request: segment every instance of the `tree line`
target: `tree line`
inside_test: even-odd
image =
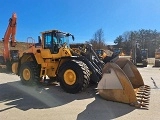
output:
[[[158,30],[153,30],[139,29],[141,30],[133,31],[129,31],[125,32],[121,35],[120,35],[114,40],[115,46],[113,47],[117,48],[121,48],[124,51],[126,55],[130,55],[131,50],[135,48],[137,44],[141,49],[148,49],[148,57],[154,57],[155,53],[155,49],[159,48],[160,42],[160,32],[156,31]],[[91,44],[92,44],[94,49],[109,49],[110,47],[111,46],[107,45],[105,40],[104,35],[103,29],[98,29],[93,35],[93,39],[92,37],[89,41],[85,41],[87,42]]]

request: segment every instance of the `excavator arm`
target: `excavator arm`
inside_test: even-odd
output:
[[[13,13],[11,18],[9,19],[9,23],[3,39],[4,48],[3,55],[5,62],[10,59],[10,53],[9,42],[11,47],[15,47],[16,45],[15,35],[16,33],[16,23],[17,17],[16,13]]]

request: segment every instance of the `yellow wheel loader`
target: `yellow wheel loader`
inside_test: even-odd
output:
[[[12,65],[12,71],[19,76],[23,84],[28,85],[33,85],[39,83],[42,79],[46,80],[46,76],[50,78],[50,82],[51,81],[55,80],[60,83],[61,88],[65,91],[69,93],[77,93],[82,91],[87,88],[90,83],[98,83],[98,89],[100,96],[108,100],[121,102],[124,103],[128,103],[132,105],[140,107],[146,105],[143,103],[148,101],[143,98],[147,95],[146,91],[150,88],[144,85],[143,81],[136,67],[128,62],[124,59],[118,59],[113,62],[110,62],[106,64],[98,58],[98,57],[90,44],[86,44],[70,45],[69,40],[71,37],[74,41],[74,37],[71,33],[66,33],[56,30],[51,30],[40,33],[42,34],[41,38],[38,43],[34,44],[21,54],[20,55],[20,60]],[[136,94],[139,94],[139,98],[137,98]],[[126,70],[129,69],[130,71]]]

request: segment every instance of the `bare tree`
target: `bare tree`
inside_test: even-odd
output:
[[[93,38],[89,40],[89,43],[92,44],[94,50],[95,49],[106,49],[106,45],[105,42],[103,29],[101,29],[103,28],[99,29],[94,33]]]
[[[127,52],[125,53],[129,53],[130,49],[133,49],[135,47],[135,43],[138,42],[141,48],[146,49],[148,49],[148,56],[150,57],[154,57],[155,48],[156,50],[159,47],[160,43],[160,33],[155,30],[149,30],[141,29],[137,31],[124,32],[126,33],[123,34],[118,36],[114,42],[117,46],[118,47],[123,47],[121,48]]]

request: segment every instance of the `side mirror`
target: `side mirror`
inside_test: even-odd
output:
[[[72,36],[73,42],[74,40],[75,39],[73,35]]]
[[[67,33],[66,36],[72,36],[72,38],[73,42],[75,38],[73,37],[75,36],[69,33]]]
[[[38,36],[38,43],[42,44],[41,43],[41,38],[42,37]]]

